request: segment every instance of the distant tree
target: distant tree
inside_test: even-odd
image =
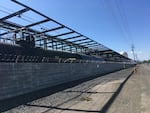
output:
[[[150,63],[150,60],[144,60],[143,63]]]

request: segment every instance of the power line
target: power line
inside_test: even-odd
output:
[[[131,49],[133,54],[133,58],[135,62],[136,61],[135,50],[134,43],[133,42],[132,35],[129,25],[127,21],[125,10],[123,4],[121,7],[121,2],[118,0],[116,0],[116,6],[117,6],[120,17],[121,21],[122,19],[122,23],[125,33],[126,31],[127,37],[131,42]]]
[[[0,12],[7,14],[11,14],[8,12],[0,9]]]
[[[127,37],[125,33],[124,28],[118,19],[116,15],[116,7],[114,7],[114,5],[112,1],[110,0],[109,1],[103,0],[103,2],[106,7],[109,11],[109,12],[114,19],[115,24],[117,25],[115,26],[119,28],[117,29],[121,32],[122,36],[126,42],[128,42],[129,47],[130,46],[130,42]]]
[[[121,7],[121,2],[118,0],[116,0],[116,6],[118,10],[121,21],[125,32],[127,36],[128,40],[130,40],[131,44],[133,44],[132,36],[131,33],[128,22],[127,21],[126,15],[123,4]]]
[[[106,5],[106,9],[107,8],[114,19],[116,24],[123,35],[123,38],[128,42],[130,47],[131,47],[132,53],[134,53],[133,57],[134,61],[136,59],[135,56],[135,48],[133,42],[132,34],[130,30],[130,29],[126,16],[125,10],[122,2],[124,1],[116,0],[107,0],[109,1],[103,0],[104,5]]]

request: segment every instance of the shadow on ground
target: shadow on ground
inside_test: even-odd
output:
[[[22,95],[12,98],[7,99],[5,100],[1,100],[0,103],[0,112],[3,112],[18,106],[23,104],[27,106],[37,107],[50,108],[46,111],[48,111],[52,109],[64,110],[69,111],[86,112],[104,113],[106,113],[108,109],[116,98],[120,92],[124,85],[133,73],[134,72],[132,72],[119,87],[116,92],[99,92],[102,93],[114,93],[110,99],[100,111],[92,110],[84,110],[76,109],[62,108],[58,106],[45,106],[35,105],[27,104],[27,102],[30,102],[37,99],[48,96],[49,95],[53,94],[57,92],[62,91],[68,88],[70,88],[80,84],[86,81],[88,81],[104,75],[99,75],[94,77],[90,77],[82,79],[67,83],[55,86],[56,87],[51,87],[40,90],[26,94]],[[96,92],[79,92],[82,93],[98,93]],[[80,95],[77,96],[71,99],[72,101],[75,98],[79,97]],[[69,99],[68,101],[70,101]]]
[[[102,93],[114,93],[110,99],[108,101],[103,107],[102,109],[98,111],[99,110],[88,110],[74,109],[59,107],[59,105],[57,106],[51,106],[39,105],[25,104],[26,106],[37,107],[47,108],[49,109],[41,113],[45,113],[53,109],[60,110],[70,111],[71,113],[71,111],[80,112],[87,112],[91,113],[89,112],[95,113],[93,112],[98,113],[106,113],[110,107],[117,97],[121,91],[125,84],[131,76],[133,73],[133,71],[120,85],[116,91],[117,92],[99,92]],[[84,91],[86,92],[78,91],[64,91],[67,92],[73,92],[88,93],[93,94],[94,93],[98,93],[96,92],[88,92]],[[67,100],[69,101],[73,100],[74,98],[71,99],[71,100]],[[62,102],[61,106],[63,104]],[[78,97],[74,97],[76,98]],[[66,103],[65,101],[64,103]]]

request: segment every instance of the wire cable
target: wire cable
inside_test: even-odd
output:
[[[129,38],[128,39],[131,43],[132,45],[133,42],[131,34],[127,20],[124,9],[123,5],[121,8],[121,4],[120,1],[116,0],[116,6],[118,10],[119,15],[121,20],[124,31],[125,32],[127,37],[125,38]]]

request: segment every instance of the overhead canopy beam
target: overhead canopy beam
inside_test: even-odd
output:
[[[24,27],[28,27],[26,28],[31,27],[37,25],[38,25],[45,22],[50,21],[49,19],[44,19],[46,20],[42,20],[38,22],[36,22],[32,24],[30,24]]]
[[[19,1],[16,0],[10,0],[26,8],[30,9],[32,11],[40,15],[39,15],[44,17],[54,22],[55,23],[59,25],[63,26],[69,30],[72,31],[72,33],[76,33],[76,34],[79,34],[80,36],[87,37],[79,33],[79,32],[77,32],[72,29],[27,6],[28,6],[21,3]],[[57,36],[58,37],[58,36],[66,35],[66,34],[62,34]],[[78,44],[79,47],[81,46],[82,47],[83,46]],[[66,39],[65,41],[69,39]],[[68,33],[67,33],[68,34]],[[69,33],[70,34],[70,33]],[[55,36],[56,37],[56,36]],[[69,41],[70,42],[70,41]],[[85,48],[86,48],[86,47]]]
[[[19,27],[17,26],[18,28],[14,30],[12,29],[11,28],[12,32],[17,32],[17,31],[20,31],[21,29],[28,29],[28,27],[34,26],[49,21],[48,19],[46,19],[26,26]],[[36,32],[36,36],[37,34],[40,35],[40,34],[46,33],[46,32],[55,31],[55,30],[62,29],[62,28],[65,28],[62,26],[48,30],[46,30],[42,32],[39,32],[38,33]],[[5,32],[5,33],[0,34],[1,37],[2,35],[8,34],[9,32]],[[16,26],[15,26],[16,27]],[[11,32],[11,31],[10,31]]]
[[[47,44],[54,42],[58,42],[58,44],[53,45],[53,47],[58,46],[62,46],[62,44],[64,48],[65,47],[69,47],[72,46],[76,48],[88,48],[77,44],[74,44],[70,42],[69,44],[67,44],[62,42],[54,41],[54,40],[50,42],[47,42]],[[45,39],[47,38],[43,38],[43,39],[36,40],[36,41],[40,41]],[[62,48],[62,47],[57,47],[58,49]],[[51,47],[50,45],[49,47]],[[50,38],[50,40],[51,40],[51,39]],[[65,45],[64,46],[64,44],[65,44]]]
[[[95,44],[93,44],[85,47],[90,47],[101,46],[98,44],[93,45]]]
[[[53,39],[58,41],[59,42],[66,43],[64,44],[71,45],[77,47],[83,47],[80,45],[78,45],[71,42],[65,41],[63,41],[63,40],[56,37],[45,34],[44,34],[46,38],[47,36],[47,39],[51,39],[52,40]],[[10,22],[6,21],[1,22],[4,23],[6,25],[14,27],[18,29],[21,28],[23,28],[23,26]],[[30,28],[29,27],[28,31],[33,33],[40,34],[41,32],[34,30]],[[9,33],[8,31],[6,34]],[[44,38],[43,37],[43,39],[44,39]]]
[[[16,31],[16,29],[22,28],[24,26],[19,26],[16,24],[9,22],[5,21],[1,21],[2,24],[10,27],[14,28],[14,30],[8,31],[0,34],[0,36],[2,36],[12,32],[12,33]]]
[[[37,11],[32,8],[27,6],[28,5],[23,4],[16,0],[10,0],[14,2],[15,2],[15,3],[27,8],[36,13],[40,15],[41,16],[42,16],[50,20],[59,25],[64,26],[66,27],[64,28],[66,28],[71,31],[75,32],[80,35],[81,35],[81,34],[68,27],[56,21],[51,18],[50,18],[47,16]]]
[[[64,48],[64,50],[71,51],[69,50],[73,51],[77,49],[74,48]]]
[[[41,34],[44,33],[53,31],[64,28],[64,26],[59,26],[61,27],[57,27],[52,29],[46,30],[42,32],[41,33]]]
[[[69,32],[57,35],[51,37],[57,37],[70,34],[74,33],[74,31],[70,31],[72,32]]]
[[[90,41],[78,43],[76,44],[80,44],[78,45],[83,44],[94,42],[92,40]]]
[[[15,30],[9,27],[10,26],[5,26],[0,24],[0,27],[8,30],[8,29],[11,30]],[[1,28],[1,30],[2,30],[2,29]]]
[[[3,32],[0,36],[11,33],[15,33],[17,34],[21,32],[23,32],[23,30],[24,30],[28,31],[25,33],[28,33],[34,35],[36,41],[44,40],[46,39],[47,41],[48,42],[44,43],[44,41],[41,42],[43,43],[49,45],[47,46],[52,45],[52,47],[58,46],[56,47],[60,48],[60,46],[63,46],[63,48],[68,49],[72,48],[72,47],[76,49],[85,49],[94,51],[99,49],[94,49],[89,47],[103,46],[104,49],[102,50],[108,49],[110,49],[106,47],[85,36],[62,24],[56,21],[41,13],[19,2],[19,0],[10,0],[18,4],[22,7],[24,8],[7,16],[0,19],[1,26],[5,25],[3,26],[6,26],[1,28],[6,28],[8,32],[3,31]],[[7,21],[7,19],[11,18],[15,16],[21,17],[20,15],[26,12],[27,11],[32,11],[30,12],[35,13],[39,16],[45,19],[36,22],[25,26],[24,25],[20,25],[12,22]],[[53,28],[49,29],[49,28],[45,30],[41,31],[41,30],[39,31],[35,29],[32,29],[32,26],[35,26],[43,23],[49,21],[51,21],[58,26],[61,26],[59,27]],[[67,29],[67,33],[60,32],[63,34],[56,34],[55,36],[51,36],[50,33],[46,33],[49,32],[61,29],[63,28]],[[124,57],[118,53],[112,50],[114,52],[100,52],[96,51],[97,53],[108,54],[113,55],[113,54],[122,58],[126,58]],[[69,34],[71,34],[71,36],[67,38],[63,37],[61,39],[61,36],[65,36]],[[35,43],[38,44],[38,43],[39,42]],[[42,37],[43,35],[43,39]],[[23,18],[23,15],[22,16]],[[72,34],[73,33],[75,34]],[[75,36],[76,35],[78,36]],[[56,42],[58,43],[55,43]]]
[[[18,11],[7,16],[0,19],[0,21],[2,21],[13,17],[21,14],[30,10],[28,8],[24,8],[24,9]]]
[[[63,39],[64,41],[67,40],[78,38],[83,36],[81,35],[78,36],[76,36]]]
[[[83,48],[83,49],[87,48],[87,47],[80,45],[71,43],[67,43],[68,44],[63,46],[65,49],[65,47],[74,46],[76,48]],[[21,28],[23,26],[13,25],[14,26],[18,28]],[[62,45],[61,42],[60,38],[59,40],[60,40],[59,44],[57,44],[57,46]],[[55,40],[55,38],[50,37],[52,38],[51,39],[47,38],[47,39],[51,40]],[[94,43],[92,43],[92,44],[88,41],[88,43],[89,43],[91,44],[87,44],[88,45],[93,45]],[[29,29],[30,31],[35,32],[37,32],[35,30],[31,31],[33,30]],[[12,25],[11,24],[6,22],[6,24],[10,25],[8,24]],[[60,48],[56,48],[59,49],[63,47],[58,47]],[[67,44],[64,42],[62,43],[64,43]],[[39,33],[38,31],[37,33]],[[48,35],[47,37],[49,37]],[[93,42],[92,40],[91,42]],[[56,39],[56,40],[57,40],[58,39]],[[84,43],[85,45],[85,42]],[[95,43],[95,44],[96,44],[97,43]],[[53,45],[53,47],[54,47],[54,46]],[[86,43],[87,43],[87,42],[86,42]]]
[[[73,41],[71,42],[75,43],[73,42],[78,42],[86,40],[90,40],[87,38],[82,39]]]
[[[1,33],[0,36],[2,36],[8,34],[8,32],[4,32],[6,33]]]
[[[71,42],[68,43],[70,44],[63,43],[65,42],[61,42],[55,41],[54,40],[50,42],[45,43],[48,44],[54,42],[58,42],[58,44],[53,45],[53,47],[58,46],[62,46],[63,44],[63,47],[71,47],[70,46],[77,48],[88,48],[81,45],[75,44]],[[40,41],[45,39],[47,38],[43,38],[43,39],[36,40],[36,41]],[[63,48],[61,47],[57,47],[58,49]],[[50,45],[49,47],[51,47]],[[50,38],[50,40],[51,40],[51,39]],[[65,44],[65,45],[64,46],[64,44]]]
[[[81,46],[80,44],[80,47],[77,43],[76,46],[73,47],[77,48],[75,47],[82,48],[87,48],[89,47]],[[66,45],[62,47],[67,47],[68,45]],[[63,44],[59,44],[57,46],[61,45]],[[73,46],[74,45],[69,45],[69,46]],[[61,48],[61,47],[60,46],[60,48]]]
[[[93,42],[89,43],[85,45],[82,46],[86,46],[86,47],[90,45],[99,44],[95,42],[91,43]]]
[[[103,51],[98,51],[101,53],[112,53],[114,51],[110,50],[107,50]]]

